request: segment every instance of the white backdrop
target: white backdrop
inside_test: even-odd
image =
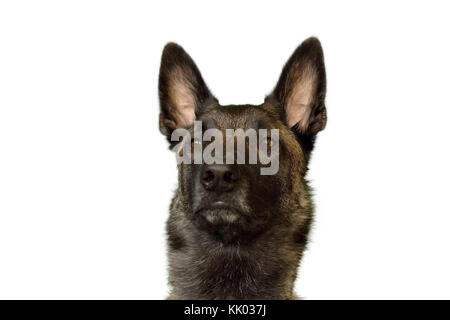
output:
[[[328,127],[319,135],[309,175],[315,189],[317,206],[316,219],[309,249],[303,260],[296,286],[298,293],[306,298],[450,298],[450,276],[449,123],[450,112],[449,95],[450,54],[448,8],[444,2],[337,2],[230,1],[224,2],[120,1],[2,1],[0,5],[0,298],[107,298],[159,299],[167,295],[165,228],[169,202],[176,185],[176,162],[158,128],[157,83],[161,51],[166,42],[175,41],[182,45],[195,60],[210,88],[222,103],[260,103],[273,87],[286,60],[301,41],[313,35],[320,39],[324,49],[328,80]]]

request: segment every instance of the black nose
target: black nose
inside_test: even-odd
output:
[[[239,178],[237,170],[227,165],[223,165],[215,164],[213,165],[208,165],[204,167],[201,177],[201,182],[206,190],[212,191],[223,192],[227,192],[233,190],[234,187]]]

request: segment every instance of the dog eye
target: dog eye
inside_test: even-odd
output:
[[[203,143],[198,139],[193,138],[191,141],[191,148],[194,148],[195,144],[197,144],[201,145]]]
[[[271,148],[273,146],[273,142],[271,138],[269,137],[268,136],[264,142],[263,140],[263,144],[267,146],[267,148]]]

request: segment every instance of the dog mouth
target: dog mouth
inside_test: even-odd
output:
[[[242,216],[242,212],[238,209],[231,205],[223,201],[215,201],[210,205],[200,208],[194,212],[195,214],[200,215],[207,221],[212,224],[231,224],[237,222]]]

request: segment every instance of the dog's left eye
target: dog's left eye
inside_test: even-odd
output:
[[[264,142],[263,140],[263,144],[267,146],[269,148],[271,148],[273,146],[273,142],[271,138],[269,137],[268,136]]]

